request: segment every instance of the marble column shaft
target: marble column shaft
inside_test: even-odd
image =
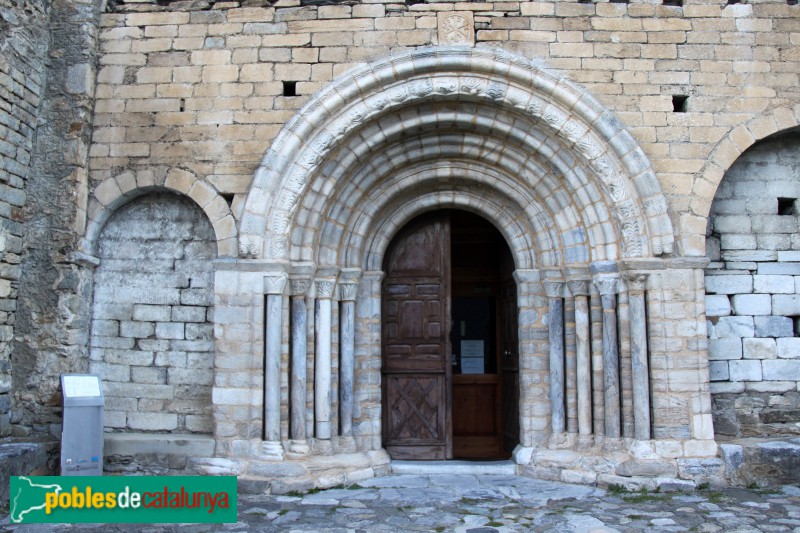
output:
[[[295,440],[302,440],[306,438],[306,408],[307,386],[307,371],[308,315],[306,299],[306,294],[309,287],[309,279],[291,279],[292,294],[291,307],[291,333],[292,349],[291,353],[290,404],[291,438]]]
[[[340,427],[342,436],[352,436],[352,424],[354,408],[354,371],[355,367],[354,352],[355,314],[355,303],[357,284],[353,282],[340,283],[340,298],[341,302],[340,325],[341,346],[340,352],[339,391]]]
[[[578,417],[578,429],[580,435],[590,435],[592,431],[592,386],[590,342],[590,313],[588,297],[588,281],[569,281],[569,287],[575,299],[576,350],[577,354],[577,383]]]
[[[316,339],[315,386],[315,433],[317,439],[331,439],[331,300],[335,284],[334,280],[316,280],[318,309]]]
[[[264,441],[280,441],[280,379],[282,314],[283,308],[283,291],[286,281],[286,275],[282,273],[267,274],[264,279],[267,300],[265,342],[265,351],[264,412]]]
[[[548,315],[549,337],[550,387],[551,419],[551,432],[560,433],[566,431],[566,420],[564,391],[565,385],[563,301],[561,297],[563,290],[563,282],[545,282],[545,286],[549,300],[549,311]]]
[[[618,286],[618,277],[604,276],[594,280],[600,293],[603,312],[603,353],[604,389],[605,437],[619,438],[621,434],[621,420],[620,395],[618,338],[617,332],[616,294]]]
[[[646,274],[634,274],[628,276],[631,331],[631,339],[633,390],[634,424],[634,437],[638,440],[649,440],[651,436],[650,389],[645,296]]]

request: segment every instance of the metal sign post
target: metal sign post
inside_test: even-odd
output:
[[[99,476],[103,474],[104,398],[99,376],[80,374],[61,374],[61,381],[63,396],[63,418],[61,448],[61,476]]]

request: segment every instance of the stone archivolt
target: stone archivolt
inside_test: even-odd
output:
[[[674,238],[661,191],[647,158],[624,127],[592,97],[558,75],[523,58],[501,51],[443,47],[402,53],[346,74],[308,103],[282,131],[262,161],[248,197],[241,226],[240,254],[245,257],[314,261],[320,264],[366,267],[364,236],[356,233],[355,227],[374,227],[382,214],[403,204],[403,196],[450,193],[452,200],[436,206],[462,206],[493,219],[498,208],[524,213],[518,231],[535,235],[536,246],[523,252],[532,255],[525,263],[538,266],[671,254]],[[492,179],[475,168],[491,167]],[[480,200],[466,201],[468,189]]]

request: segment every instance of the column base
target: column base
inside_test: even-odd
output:
[[[314,454],[321,455],[331,455],[333,451],[333,445],[330,439],[321,439],[317,438],[312,440],[311,447]]]
[[[270,460],[279,461],[284,459],[284,450],[281,441],[262,441],[259,451],[259,458],[265,460]]]
[[[300,440],[292,440],[288,441],[286,453],[288,457],[295,458],[304,457],[309,455],[311,450],[310,447],[305,439]]]

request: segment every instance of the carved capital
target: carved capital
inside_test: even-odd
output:
[[[559,298],[563,297],[565,282],[561,281],[544,281],[543,284],[546,293],[549,298]]]
[[[593,278],[593,282],[598,291],[602,295],[613,295],[618,292],[619,284],[619,277],[616,275],[598,275]]]
[[[321,299],[328,299],[332,298],[334,290],[336,283],[334,279],[315,279],[316,287],[317,297]]]
[[[291,292],[293,296],[306,296],[311,286],[311,279],[307,277],[290,277]]]
[[[338,284],[339,292],[339,296],[341,301],[355,301],[356,299],[358,284],[354,281],[340,281]]]
[[[569,289],[573,296],[587,296],[589,293],[589,280],[571,280],[567,282]]]
[[[629,293],[630,292],[643,292],[646,288],[646,286],[648,275],[644,273],[629,272],[625,274],[625,278],[627,283]]]
[[[264,294],[283,294],[287,279],[286,273],[281,272],[272,272],[264,275]]]

